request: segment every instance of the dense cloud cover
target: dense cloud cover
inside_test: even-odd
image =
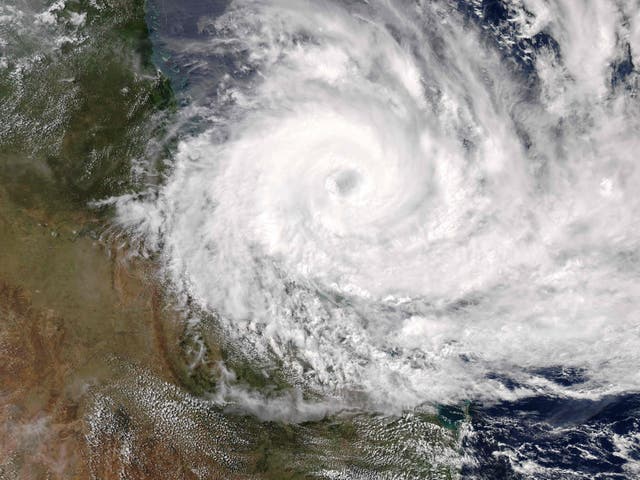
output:
[[[280,365],[292,381],[343,404],[393,412],[427,403],[466,400],[511,400],[541,393],[591,399],[640,388],[640,194],[640,104],[636,95],[640,45],[640,16],[637,2],[519,0],[493,13],[474,2],[385,1],[237,0],[220,15],[200,17],[197,37],[172,46],[176,56],[192,56],[193,82],[184,116],[201,118],[205,131],[183,137],[164,185],[148,200],[118,199],[120,221],[161,252],[166,272],[178,291],[190,296],[201,308],[217,313],[225,332],[263,366]],[[580,373],[580,381],[560,382],[540,372],[559,367]],[[499,22],[483,22],[490,13],[504,17]]]

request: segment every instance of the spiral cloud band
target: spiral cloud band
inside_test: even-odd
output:
[[[183,44],[183,53],[217,58],[226,71],[216,73],[215,89],[192,87],[193,107],[207,125],[203,132],[183,137],[164,185],[152,201],[124,200],[118,204],[121,223],[133,226],[160,250],[169,279],[201,307],[216,314],[226,334],[264,365],[280,365],[291,380],[313,391],[386,410],[467,399],[511,399],[542,392],[589,398],[640,388],[640,169],[640,106],[634,74],[613,76],[620,61],[640,62],[640,11],[637,2],[513,0],[505,32],[484,30],[467,19],[478,12],[453,7],[452,2],[400,1],[236,0],[220,15],[199,20],[205,40]],[[555,382],[539,372],[558,367],[581,372],[581,382]]]

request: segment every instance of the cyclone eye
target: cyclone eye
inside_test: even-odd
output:
[[[361,176],[357,171],[350,169],[346,169],[337,171],[328,176],[325,181],[325,187],[329,193],[336,196],[345,197],[350,195],[357,189],[361,182]]]

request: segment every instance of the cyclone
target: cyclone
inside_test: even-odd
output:
[[[636,2],[511,1],[502,30],[489,30],[469,21],[483,1],[462,9],[456,2],[384,1],[235,0],[220,15],[202,16],[197,25],[204,40],[180,45],[181,52],[216,60],[217,66],[201,67],[189,93],[192,103],[181,114],[200,120],[199,130],[182,136],[163,184],[147,196],[131,196],[118,202],[118,219],[160,253],[164,271],[174,287],[216,318],[227,336],[237,342],[253,361],[282,369],[290,380],[324,396],[386,412],[437,402],[512,400],[539,393],[595,399],[640,388],[640,169],[640,107],[637,96],[637,77],[618,73],[622,61],[640,61],[640,19]],[[580,372],[579,382],[557,382],[541,373],[556,368]]]

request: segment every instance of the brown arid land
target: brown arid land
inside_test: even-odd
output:
[[[220,452],[209,447],[208,437],[224,441],[216,421],[207,422],[207,413],[175,385],[181,322],[164,300],[151,262],[128,258],[124,247],[116,245],[116,239],[100,240],[95,232],[100,230],[99,222],[86,214],[48,213],[44,210],[17,208],[5,191],[0,190],[0,307],[0,479],[98,479],[239,478],[228,469],[246,461],[240,457],[219,462]],[[233,456],[231,436],[225,457]],[[188,431],[180,426],[186,420],[189,424]]]

